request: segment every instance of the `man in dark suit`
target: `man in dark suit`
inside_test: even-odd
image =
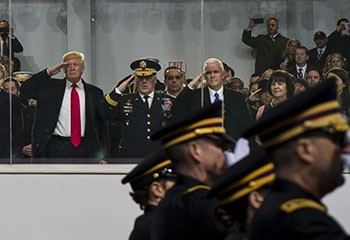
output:
[[[308,63],[312,66],[313,66],[322,71],[323,67],[324,69],[326,59],[328,55],[329,54],[335,51],[328,47],[327,42],[328,41],[327,37],[325,33],[321,31],[319,31],[314,34],[314,42],[316,46],[316,47],[308,51],[309,59],[308,58]]]
[[[294,76],[298,79],[306,80],[306,76],[309,69],[314,67],[311,66],[308,62],[309,57],[307,48],[303,46],[299,46],[301,47],[297,47],[295,54],[295,60],[296,64],[290,68],[289,67],[288,72]]]
[[[223,109],[224,125],[228,134],[235,139],[239,138],[243,131],[253,123],[243,94],[238,92],[233,91],[224,87],[224,68],[222,62],[218,59],[214,58],[210,58],[205,61],[202,74],[196,77],[183,91],[177,98],[176,106],[177,112],[181,115],[189,114],[192,111],[215,102],[219,100],[223,100]],[[192,89],[196,82],[201,81],[201,77],[204,77],[207,85],[204,88]]]
[[[23,132],[21,118],[20,103],[18,97],[14,95],[11,95],[0,89],[0,151],[0,162],[3,163],[9,164],[10,155],[11,155],[14,160],[22,157]],[[11,142],[12,140],[12,151],[10,150]],[[11,104],[10,103],[10,97],[12,97]],[[10,105],[11,107],[11,116],[10,113]],[[11,128],[11,121],[12,123],[12,131]]]
[[[23,52],[23,46],[14,34],[13,30],[9,25],[8,21],[4,20],[0,20],[0,55],[9,56],[10,54],[9,48],[10,44],[10,40],[11,41],[12,51],[11,53],[13,57],[13,53],[18,53]]]
[[[171,119],[173,114],[172,111],[173,98],[171,96],[161,93],[155,91],[156,80],[157,80],[156,74],[161,68],[158,63],[147,59],[140,59],[131,63],[130,67],[134,70],[134,74],[106,95],[104,103],[107,120],[115,120],[119,122],[121,130],[121,140],[119,146],[118,157],[123,158],[140,158],[144,157],[149,153],[157,150],[161,148],[160,142],[151,141],[150,136],[157,131]],[[135,79],[136,92],[128,94],[122,94],[127,90],[128,86]]]
[[[21,87],[21,97],[23,103],[27,103],[29,98],[37,100],[36,112],[33,129],[33,158],[64,158],[64,163],[79,163],[78,160],[84,158],[84,163],[95,163],[99,160],[105,158],[104,145],[105,147],[106,129],[105,121],[101,106],[103,99],[103,94],[102,90],[92,85],[87,83],[81,78],[85,67],[83,53],[73,51],[64,54],[62,62],[33,75],[30,79],[26,80]],[[63,68],[66,76],[64,79],[53,79],[52,76],[60,72]]]
[[[345,18],[342,18],[337,21],[336,29],[328,36],[328,46],[333,49],[334,49],[335,52],[340,52],[347,60],[350,59],[350,45],[349,20]]]
[[[257,24],[254,18],[250,18],[249,24],[247,28],[243,32],[242,37],[242,41],[247,45],[251,47],[256,50],[255,73],[260,75],[266,70],[273,67],[274,62],[276,58],[281,56],[284,50],[289,39],[285,37],[278,33],[279,27],[279,23],[276,18],[270,17],[266,23],[267,34],[260,34],[254,38],[252,35],[252,30]]]

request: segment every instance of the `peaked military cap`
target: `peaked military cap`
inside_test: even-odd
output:
[[[268,112],[243,134],[243,136],[248,137],[257,134],[259,137],[264,147],[269,148],[285,142],[298,136],[306,132],[317,129],[326,128],[333,128],[335,131],[344,132],[348,130],[349,126],[346,119],[340,112],[340,105],[337,99],[336,86],[335,79],[333,78],[325,81],[314,87],[283,102]]]
[[[220,101],[215,103],[207,105],[200,109],[192,112],[186,115],[175,120],[157,132],[152,136],[152,140],[160,140],[164,146],[164,148],[168,148],[193,139],[205,136],[215,138],[219,138],[223,140],[229,144],[233,144],[234,140],[230,136],[226,134],[226,130],[223,126],[222,109],[222,102]]]
[[[263,187],[272,182],[275,178],[274,168],[272,163],[268,159],[265,154],[265,151],[261,148],[257,148],[257,149],[249,154],[249,155],[227,169],[224,173],[212,188],[212,189],[209,193],[209,197],[216,197],[219,201],[219,206],[223,207],[224,206],[230,204],[234,204],[238,200],[242,198],[252,192],[262,188]]]
[[[134,72],[136,76],[150,76],[156,74],[161,68],[161,66],[155,61],[151,59],[147,58],[143,58],[135,61],[131,63],[130,67]]]
[[[171,160],[168,159],[164,151],[159,151],[157,152],[153,152],[145,157],[139,164],[122,179],[122,184],[130,183],[131,186],[134,191],[143,188],[147,186],[157,179],[166,178],[174,178],[176,177]]]

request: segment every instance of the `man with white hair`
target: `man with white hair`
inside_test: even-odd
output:
[[[224,126],[228,134],[236,140],[246,128],[250,126],[251,120],[249,112],[243,94],[238,92],[235,92],[224,87],[224,67],[222,62],[216,58],[209,58],[204,62],[203,69],[203,73],[197,76],[183,91],[178,98],[178,112],[181,114],[187,114],[192,111],[218,101],[223,101],[223,108]],[[203,88],[193,89],[195,85],[199,84],[202,80]],[[204,80],[207,84],[203,84]]]

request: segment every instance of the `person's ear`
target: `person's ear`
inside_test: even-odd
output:
[[[203,149],[202,149],[201,145],[196,142],[197,141],[193,141],[188,144],[188,148],[189,152],[193,159],[194,159],[198,162],[201,162]]]
[[[162,184],[156,181],[153,181],[150,186],[150,190],[151,194],[157,198],[163,198],[165,194],[165,190]]]
[[[249,203],[252,207],[252,208],[256,209],[260,208],[261,205],[264,199],[264,198],[258,191],[254,191],[250,193],[248,197],[249,201]]]
[[[306,163],[310,164],[311,163],[314,161],[315,151],[317,151],[316,147],[312,140],[307,138],[299,138],[296,143],[295,146],[295,152],[299,159],[300,159]]]

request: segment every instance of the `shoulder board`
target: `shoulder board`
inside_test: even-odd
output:
[[[183,194],[184,196],[189,195],[189,194],[201,189],[210,190],[210,187],[206,185],[197,185],[195,186],[194,186],[190,188],[189,188],[183,192]]]
[[[320,211],[325,212],[326,210],[326,208],[319,203],[315,201],[309,199],[305,199],[299,198],[301,199],[294,199],[286,202],[281,205],[281,210],[286,213],[291,213],[297,210],[304,208],[311,208],[316,209]]]

